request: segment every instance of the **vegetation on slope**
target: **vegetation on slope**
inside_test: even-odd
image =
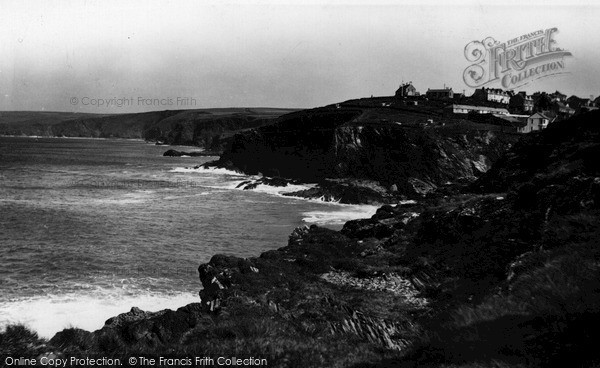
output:
[[[36,355],[51,349],[62,355],[133,356],[141,355],[182,357],[188,355],[230,356],[267,358],[271,367],[388,367],[552,367],[567,366],[592,367],[600,365],[600,353],[594,345],[600,338],[600,246],[600,169],[597,158],[600,137],[599,112],[592,112],[553,126],[540,133],[528,135],[466,192],[450,195],[441,190],[418,202],[381,207],[371,219],[349,221],[341,232],[314,227],[294,230],[286,247],[248,259],[217,255],[198,269],[203,287],[200,302],[172,311],[149,313],[136,310],[109,320],[101,330],[92,333],[74,329],[63,331],[47,342],[38,342],[32,334],[17,328],[7,330],[0,338],[14,347],[29,346],[24,354]]]

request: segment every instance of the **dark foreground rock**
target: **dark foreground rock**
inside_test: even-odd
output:
[[[248,259],[222,255],[217,255],[198,269],[203,288],[200,292],[200,303],[192,304],[174,311],[145,312],[136,308],[108,320],[103,328],[94,332],[71,329],[60,332],[36,353],[54,352],[59,357],[78,356],[165,356],[221,356],[254,357],[267,359],[270,366],[345,366],[389,356],[406,348],[421,327],[408,316],[426,311],[427,301],[419,297],[411,283],[401,275],[400,269],[386,273],[374,272],[374,267],[382,267],[385,262],[380,255],[370,259],[360,255],[375,245],[351,239],[337,232],[313,226],[297,228],[290,237],[288,246]],[[385,305],[395,305],[392,310],[381,309]]]

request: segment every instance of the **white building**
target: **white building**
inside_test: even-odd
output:
[[[475,112],[481,114],[494,114],[505,115],[510,114],[508,110],[504,108],[498,108],[483,106],[463,105],[453,104],[446,107],[445,106],[446,112],[450,112],[456,114],[467,114],[471,112]]]
[[[494,102],[504,104],[506,105],[509,104],[512,93],[512,91],[505,91],[501,89],[486,88],[484,87],[480,89],[476,89],[472,97],[474,99],[483,102],[487,101],[490,102]]]
[[[518,133],[528,133],[534,131],[541,130],[546,128],[550,122],[550,119],[541,113],[535,113],[527,118],[526,125],[517,129]]]

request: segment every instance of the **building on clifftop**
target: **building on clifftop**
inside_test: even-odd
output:
[[[416,89],[412,84],[412,82],[408,82],[408,83],[401,84],[399,88],[395,93],[395,97],[409,97],[418,96],[419,94],[416,90]]]
[[[528,133],[534,131],[538,131],[546,128],[551,121],[548,117],[541,113],[536,113],[527,118],[526,124],[523,126],[518,128],[518,133]]]
[[[484,88],[476,89],[474,93],[471,97],[474,100],[482,102],[494,102],[506,105],[508,105],[510,101],[512,95],[512,91],[505,91],[501,89],[492,88],[488,88],[482,87]]]
[[[428,89],[426,93],[426,97],[429,99],[434,100],[451,99],[454,97],[454,93],[452,89],[453,88],[448,88],[444,87],[443,89]]]

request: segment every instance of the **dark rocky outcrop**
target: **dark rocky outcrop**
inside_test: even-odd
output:
[[[260,184],[276,187],[285,187],[291,184],[297,184],[301,183],[297,180],[289,179],[278,177],[272,177],[274,178],[266,177],[260,177],[262,178],[251,180],[247,180],[240,183],[235,188],[241,188],[245,190],[251,190],[257,188]]]
[[[219,160],[214,165],[244,172],[248,174],[259,174],[297,179],[309,183],[320,183],[328,179],[350,179],[370,181],[384,187],[390,195],[422,196],[449,182],[467,182],[481,176],[510,146],[517,139],[516,135],[507,133],[488,125],[456,120],[441,120],[437,125],[427,125],[421,111],[406,111],[389,108],[345,105],[338,107],[326,107],[292,113],[279,118],[275,124],[234,135]],[[323,188],[323,195],[327,195],[327,188]],[[309,192],[304,194],[314,197],[314,193]]]
[[[377,183],[372,181],[347,179],[339,180],[328,179],[322,181],[312,188],[282,194],[285,196],[291,196],[309,199],[317,199],[328,202],[336,202],[346,204],[377,204],[395,202],[398,198]]]
[[[203,314],[199,303],[194,303],[175,310],[164,310],[156,312],[146,312],[134,307],[130,311],[109,319],[101,329],[94,332],[90,332],[79,329],[67,329],[58,333],[48,342],[48,346],[57,348],[66,355],[79,354],[92,354],[121,352],[133,349],[140,351],[151,351],[155,349],[165,349],[174,344],[178,344],[189,331],[200,325],[212,323],[209,317]]]

